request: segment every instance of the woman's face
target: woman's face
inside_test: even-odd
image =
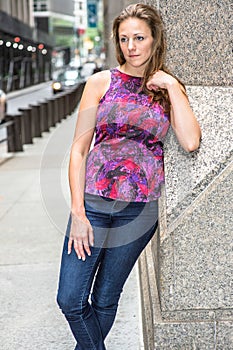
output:
[[[145,21],[137,18],[128,18],[121,23],[119,27],[119,36],[120,46],[123,54],[126,61],[126,64],[135,68],[143,68],[146,63],[150,57],[152,52],[153,38],[151,32],[151,30]]]

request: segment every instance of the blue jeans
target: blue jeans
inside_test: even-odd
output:
[[[77,343],[75,350],[105,350],[104,341],[113,324],[116,314],[119,300],[124,284],[140,254],[152,237],[157,227],[158,213],[158,202],[154,201],[149,203],[127,202],[113,200],[86,194],[85,199],[86,214],[94,230],[95,246],[91,248],[92,256],[87,256],[85,261],[79,260],[74,250],[68,256],[67,249],[71,220],[70,218],[68,225],[63,250],[57,301],[69,324]]]

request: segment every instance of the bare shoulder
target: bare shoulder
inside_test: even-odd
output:
[[[90,76],[87,81],[87,84],[90,85],[96,86],[97,83],[99,87],[103,85],[104,85],[110,81],[110,75],[111,77],[110,70],[105,70],[96,73]]]
[[[90,88],[98,94],[99,99],[103,96],[109,87],[111,78],[111,75],[110,70],[105,70],[98,72],[89,77],[86,84],[88,89],[89,88]]]
[[[89,77],[85,85],[85,86],[80,103],[80,108],[83,109],[98,105],[98,104],[100,100],[104,95],[108,89],[110,84],[111,79],[111,75],[109,70],[104,70],[106,71],[101,71],[96,73]]]
[[[95,73],[88,78],[88,82],[90,80],[97,82],[98,80],[99,82],[110,79],[110,74],[111,76],[110,70],[102,70],[104,71],[100,71],[96,73]]]

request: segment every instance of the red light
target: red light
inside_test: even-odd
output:
[[[44,44],[39,44],[38,46],[39,50],[45,49],[44,48]]]
[[[21,37],[15,37],[14,40],[14,42],[19,43],[21,39],[19,38]]]
[[[77,30],[77,34],[80,36],[84,35],[85,33],[85,29],[83,28],[78,28]]]

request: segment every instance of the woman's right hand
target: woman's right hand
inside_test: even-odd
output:
[[[90,256],[91,254],[90,246],[94,246],[94,238],[93,229],[89,221],[85,215],[83,214],[76,214],[72,213],[71,216],[71,227],[68,245],[68,254],[70,254],[72,249],[72,243],[74,248],[74,249],[79,259],[82,259],[84,262],[86,258],[86,254]]]

